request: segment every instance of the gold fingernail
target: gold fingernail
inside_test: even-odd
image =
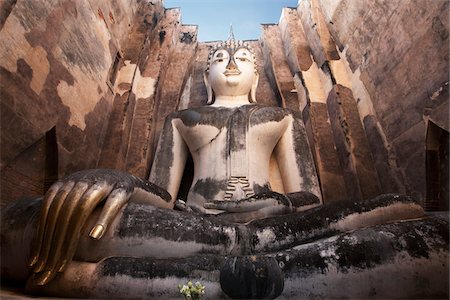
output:
[[[105,229],[103,225],[99,224],[97,224],[91,231],[89,235],[91,237],[98,240],[99,239],[103,236]]]
[[[61,265],[58,269],[58,272],[63,272],[66,266],[67,260],[64,260]]]
[[[51,271],[47,271],[40,275],[36,282],[37,285],[41,285],[41,286],[46,284],[51,280],[53,276],[53,272]]]
[[[36,266],[35,265],[34,272],[37,273],[42,272],[44,268],[45,264],[42,260],[40,262],[39,260]]]
[[[38,259],[38,255],[34,255],[36,256],[33,256],[33,258],[29,260],[28,266],[31,267],[37,263]]]

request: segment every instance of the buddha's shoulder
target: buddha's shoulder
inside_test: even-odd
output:
[[[223,127],[224,123],[232,112],[232,110],[225,108],[219,107],[203,106],[195,107],[174,112],[168,116],[173,119],[178,119],[182,121],[184,125],[190,126],[199,125],[209,125],[219,127]]]
[[[296,117],[296,112],[289,109],[284,108],[280,107],[265,105],[261,105],[259,104],[255,106],[254,111],[252,114],[252,120],[255,121],[280,121],[286,118]]]
[[[290,116],[295,116],[295,112],[291,110],[279,107],[259,104],[251,104],[233,108],[209,106],[205,106],[195,107],[174,112],[169,115],[168,118],[173,119],[180,119],[184,124],[189,126],[194,125],[210,125],[218,127],[224,126],[229,117],[239,111],[243,112],[243,115],[250,119],[252,123],[257,122],[279,121]]]
[[[271,114],[288,115],[292,113],[293,112],[289,109],[284,108],[276,106],[273,106],[261,104],[256,104],[252,107],[255,112]]]

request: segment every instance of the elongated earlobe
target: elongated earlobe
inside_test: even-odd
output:
[[[252,86],[250,93],[250,102],[253,103],[257,102],[256,99],[256,91],[259,79],[259,76],[258,72],[255,72],[255,75]]]
[[[204,82],[206,87],[208,99],[207,98],[207,103],[208,105],[213,103],[214,99],[213,91],[211,85],[209,84],[208,77],[208,73],[206,72],[204,72]]]

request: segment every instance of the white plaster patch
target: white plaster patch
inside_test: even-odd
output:
[[[339,84],[352,90],[352,86],[349,74],[351,74],[347,68],[347,67],[343,59],[338,59],[340,60],[330,60],[329,62],[330,68],[335,79],[337,84]]]
[[[419,218],[423,217],[424,213],[423,209],[420,205],[411,203],[396,203],[385,207],[379,207],[368,212],[351,214],[343,219],[330,224],[330,228],[345,231],[364,227],[377,225],[395,221]]]
[[[45,83],[50,70],[50,66],[45,49],[40,46],[33,48],[27,53],[25,60],[29,64],[33,71],[32,75],[31,88],[39,95],[41,92]]]
[[[82,23],[79,24],[79,28],[82,33],[86,35],[95,36],[96,40],[100,42],[102,49],[97,50],[104,55],[101,60],[105,63],[97,65],[94,69],[88,66],[81,65],[75,65],[67,58],[65,53],[59,46],[52,49],[53,56],[63,64],[66,69],[70,72],[74,79],[74,84],[70,86],[67,82],[61,81],[56,88],[61,101],[70,109],[71,114],[68,123],[72,126],[76,126],[83,130],[86,126],[85,119],[86,115],[94,109],[101,97],[98,93],[98,86],[103,90],[107,90],[108,70],[111,63],[111,58],[109,54],[109,41],[111,37],[108,30],[105,30],[103,22],[98,19],[95,14],[86,14],[87,19]],[[68,28],[74,25],[75,20],[67,19],[62,25]],[[85,9],[90,11],[84,2],[76,2],[79,7],[80,11]]]
[[[340,258],[339,257],[336,253],[335,248],[333,247],[328,247],[330,248],[325,248],[325,249],[320,251],[319,255],[322,257],[332,257],[336,259]]]
[[[347,45],[342,52],[339,52],[343,65],[347,71],[347,73],[350,77],[350,87],[352,90],[354,96],[357,101],[357,105],[359,113],[361,120],[363,120],[365,116],[370,115],[374,115],[375,113],[372,101],[370,96],[364,84],[360,78],[361,74],[360,67],[353,73],[351,70],[348,60],[345,58],[347,57],[346,53],[348,49]]]
[[[71,72],[75,79],[74,85],[69,85],[64,81],[60,81],[57,87],[57,92],[62,101],[70,110],[69,125],[76,126],[81,129],[84,130],[86,126],[85,120],[85,116],[94,109],[98,101],[98,97],[92,97],[92,95],[98,95],[97,92],[98,83],[84,75],[84,73],[77,67]]]
[[[0,44],[2,54],[0,57],[0,65],[9,71],[13,73],[17,72],[17,61],[22,58],[32,69],[31,89],[39,95],[42,90],[49,72],[50,66],[47,57],[46,51],[40,46],[32,47],[25,38],[26,31],[23,27],[20,22],[14,14],[11,14],[5,23],[0,36]]]
[[[133,79],[137,65],[135,64],[131,64],[131,60],[127,60],[123,63],[126,64],[119,69],[115,83],[114,91],[122,96],[124,93],[129,91],[129,88],[121,89],[119,88],[120,84],[127,83],[131,85],[133,81]]]
[[[308,70],[302,72],[302,76],[303,76],[306,87],[308,91],[311,102],[326,103],[328,95],[332,88],[332,83],[329,77],[320,69],[318,67],[311,56],[313,62]]]
[[[145,98],[147,98],[154,94],[156,81],[154,78],[150,77],[142,77],[139,68],[137,68],[135,74],[134,80],[133,83],[132,92],[136,95],[136,99]]]
[[[365,116],[371,115],[375,114],[372,101],[368,92],[360,78],[361,72],[359,67],[353,75],[352,78],[353,93],[357,101],[357,105],[361,119],[362,121]]]
[[[258,239],[260,242],[259,244],[262,245],[271,244],[275,242],[276,236],[273,230],[266,228],[261,231],[257,231],[257,235]]]
[[[26,31],[20,23],[20,22],[14,14],[10,14],[5,23],[0,36],[0,46],[2,50],[0,56],[0,65],[9,71],[13,73],[17,72],[17,60],[25,57],[27,52],[32,48],[24,36]]]

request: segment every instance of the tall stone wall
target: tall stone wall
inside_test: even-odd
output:
[[[135,24],[138,16],[144,13],[151,14],[158,1],[108,1],[104,0],[62,1],[7,1],[0,3],[2,13],[0,20],[0,50],[1,156],[2,204],[17,197],[42,194],[48,184],[57,178],[77,170],[96,167],[101,150],[113,103],[114,93],[109,84],[112,66],[118,51],[126,47],[128,33]],[[50,138],[52,128],[54,128],[55,138]],[[49,150],[57,147],[56,155]]]
[[[261,43],[266,51],[265,64],[274,89],[281,99],[280,106],[302,110],[325,201],[344,199],[366,199],[380,193],[397,192],[410,194],[421,200],[426,199],[426,169],[434,169],[426,164],[426,144],[429,122],[438,125],[448,135],[449,124],[448,113],[448,21],[449,1],[357,1],[335,0],[301,0],[296,8],[284,8],[278,24],[263,25]],[[291,90],[293,80],[298,99],[290,98],[287,90]],[[441,174],[448,177],[448,168]],[[441,168],[446,158],[435,168]],[[286,64],[291,71],[288,75]],[[448,190],[448,185],[441,190]]]
[[[41,194],[54,179],[77,170],[97,167],[119,169],[144,178],[148,176],[160,130],[165,116],[173,111],[206,104],[206,93],[203,76],[208,51],[218,42],[197,42],[197,26],[182,24],[180,9],[165,9],[161,1],[154,0],[114,1],[58,1],[52,5],[39,1],[7,1],[2,2],[0,49],[4,55],[0,57],[1,121],[2,204],[20,196]],[[409,193],[423,200],[426,194],[425,171],[426,130],[428,121],[448,132],[448,0],[398,1],[301,0],[298,6],[282,9],[279,24],[262,24],[260,40],[248,41],[255,50],[260,79],[256,97],[259,103],[284,107],[300,112],[303,117],[320,182],[324,201],[362,200],[387,192]]]
[[[371,1],[319,0],[317,4],[323,13],[326,26],[339,49],[340,55],[348,67],[358,108],[380,176],[380,180],[384,190],[394,190],[404,187],[404,192],[425,200],[426,194],[425,152],[427,128],[430,121],[449,132],[448,86],[449,82],[448,66],[449,62],[448,32],[449,28],[449,2],[445,0],[421,1]]]

